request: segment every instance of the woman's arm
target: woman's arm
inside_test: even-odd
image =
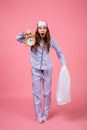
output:
[[[16,40],[21,43],[25,43],[25,39],[26,35],[25,37],[25,32],[23,32],[21,33],[16,36]]]
[[[66,61],[63,53],[61,49],[55,40],[51,37],[51,40],[52,48],[54,48],[57,54],[60,61],[62,65],[66,65]]]

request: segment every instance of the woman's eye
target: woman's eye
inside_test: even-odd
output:
[[[46,27],[43,27],[43,29],[46,29]]]
[[[42,29],[40,26],[39,29]]]

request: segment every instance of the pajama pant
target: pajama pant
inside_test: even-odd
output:
[[[48,117],[49,116],[50,108],[51,96],[51,92],[52,78],[52,67],[48,68],[50,69],[44,70],[38,70],[34,68],[32,68],[32,80],[33,94],[34,102],[36,117],[38,118],[42,116],[42,95],[43,93],[44,101],[44,116]]]

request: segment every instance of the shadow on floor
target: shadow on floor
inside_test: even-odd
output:
[[[60,117],[61,116],[65,119],[75,121],[73,120],[77,120],[81,119],[79,120],[83,119],[87,119],[87,106],[86,105],[76,104],[70,103],[65,105],[59,106],[56,104],[53,105],[51,111],[51,117],[54,117],[52,116],[56,117]]]

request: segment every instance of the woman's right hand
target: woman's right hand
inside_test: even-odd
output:
[[[25,36],[26,38],[30,36],[32,35],[30,34],[32,34],[30,30],[26,30],[28,31],[25,31]]]

